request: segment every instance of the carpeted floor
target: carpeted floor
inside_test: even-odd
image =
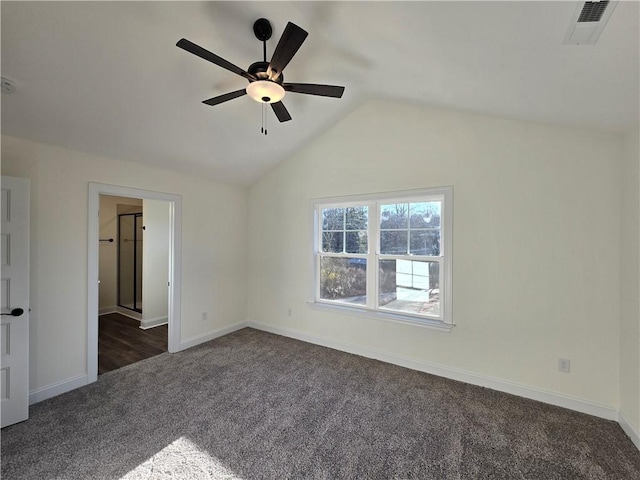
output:
[[[616,423],[509,395],[453,381],[251,329],[246,329],[177,354],[163,354],[100,376],[98,382],[31,407],[31,420],[2,430],[2,479],[11,479],[339,479],[601,479],[622,480],[640,479],[640,453]]]

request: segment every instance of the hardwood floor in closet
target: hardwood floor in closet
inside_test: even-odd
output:
[[[164,325],[145,330],[139,328],[139,321],[117,313],[112,313],[99,316],[98,367],[98,375],[159,354],[167,351],[168,345],[168,325]]]

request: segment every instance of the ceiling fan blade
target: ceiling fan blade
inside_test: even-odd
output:
[[[237,91],[231,92],[205,100],[202,103],[212,106],[237,98],[246,94],[246,89],[238,90]]]
[[[269,76],[273,80],[277,79],[303,43],[308,35],[307,31],[289,21],[275,49],[269,65],[268,72]]]
[[[255,81],[256,77],[242,69],[222,58],[192,42],[183,38],[177,42],[176,46],[177,46],[187,51],[204,59],[241,76],[251,81]]]
[[[280,122],[285,122],[291,120],[292,118],[283,103],[280,100],[279,102],[271,103],[272,108],[276,116]]]
[[[312,84],[290,83],[286,83],[282,85],[285,90],[286,91],[297,93],[314,95],[337,98],[341,98],[346,87],[340,86],[328,85]]]

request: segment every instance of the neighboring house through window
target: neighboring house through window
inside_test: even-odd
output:
[[[428,325],[449,327],[452,323],[451,300],[452,187],[438,187],[416,191],[322,199],[314,201],[315,223],[315,304],[351,308],[355,311],[369,312],[384,318]]]

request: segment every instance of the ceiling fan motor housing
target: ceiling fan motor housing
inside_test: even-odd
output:
[[[271,77],[270,79],[268,73],[269,62],[259,61],[250,65],[247,71],[256,77],[260,80],[269,80],[279,84],[283,84],[284,77],[281,73],[274,81]]]
[[[258,80],[249,84],[246,89],[247,93],[255,100],[265,103],[271,103],[279,101],[283,98],[285,93],[282,84],[284,78],[282,74],[274,80],[270,78],[268,72],[269,62],[259,61],[250,65],[247,71],[251,74],[255,76]]]

